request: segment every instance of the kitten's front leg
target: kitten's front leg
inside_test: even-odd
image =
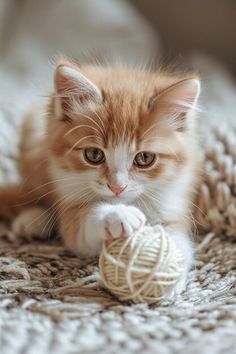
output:
[[[186,289],[186,285],[188,273],[192,265],[193,261],[193,244],[187,232],[170,227],[166,227],[165,229],[168,234],[171,238],[175,240],[177,246],[182,253],[184,258],[184,267],[185,267],[184,271],[179,280],[176,284],[173,292],[170,297],[172,297],[181,293]]]
[[[70,211],[69,215],[63,214],[60,221],[62,235],[67,245],[81,255],[86,256],[98,255],[101,251],[102,243],[105,239],[112,239],[120,237],[128,237],[131,235],[145,224],[146,219],[144,215],[138,208],[131,206],[127,206],[123,204],[117,204],[115,205],[106,203],[102,203],[94,206],[89,210],[77,211],[74,207],[73,213]]]

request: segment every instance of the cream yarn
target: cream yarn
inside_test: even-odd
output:
[[[118,239],[111,242],[104,243],[101,255],[99,261],[99,266],[101,278],[105,287],[122,301],[131,300],[136,303],[143,302],[153,303],[161,300],[171,293],[175,285],[184,269],[184,259],[182,254],[175,244],[174,240],[167,236],[161,226],[157,226],[153,227],[147,226],[126,240]]]

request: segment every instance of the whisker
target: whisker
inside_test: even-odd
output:
[[[161,124],[159,123],[161,122],[156,122],[156,123],[152,125],[141,135],[140,140],[142,140],[146,134],[148,134],[152,129],[153,131],[153,128]]]
[[[194,231],[196,234],[197,230],[196,219],[194,217],[191,211],[187,211],[189,212],[189,215],[185,214],[181,215],[183,218],[187,220],[188,223],[189,221],[192,226],[193,224]],[[165,204],[160,202],[153,192],[149,190],[147,190],[145,191],[147,196],[152,199],[157,203],[158,203],[161,208],[164,208],[165,206]],[[189,201],[187,202],[189,202],[197,207],[193,202]]]
[[[105,134],[103,130],[97,122],[91,117],[81,112],[78,113],[85,118],[86,118],[91,121],[97,126],[104,137],[105,137]],[[98,117],[104,129],[105,129],[105,128],[102,121],[100,117]],[[98,116],[96,112],[94,110],[94,113]]]
[[[60,202],[66,200],[66,199],[69,194],[70,197],[70,195],[74,197],[74,191],[71,191],[70,193],[60,198],[44,211],[38,216],[34,219],[28,224],[30,226],[33,222],[37,221],[40,217],[44,215],[48,212],[50,211],[58,205],[56,204],[60,204]],[[83,196],[83,193],[81,193],[81,196]],[[56,210],[54,211],[53,212],[53,213],[57,211]],[[86,192],[85,190],[84,192]]]
[[[146,209],[147,215],[149,212],[149,208],[148,208],[146,203],[143,197],[142,197],[140,194],[139,199],[144,206],[144,208]]]
[[[54,218],[54,225],[58,218],[59,219],[61,215],[65,213],[73,204],[70,203],[73,201],[73,194],[71,197],[71,194],[69,200],[67,199],[66,204],[58,211],[57,209],[57,213]],[[94,196],[93,192],[89,191],[86,192],[88,192],[87,199],[86,199],[79,205],[78,210],[80,209],[89,202],[91,202],[93,198],[89,198]],[[58,204],[58,210],[60,207]],[[62,202],[60,204],[61,205],[64,203]],[[68,198],[69,196],[66,197]],[[69,202],[69,205],[68,203]]]
[[[145,193],[146,195],[157,203],[158,203],[159,207],[161,204],[161,202],[152,191],[148,190],[145,190]]]
[[[41,196],[40,197],[36,196],[31,199],[26,201],[27,202],[18,203],[13,205],[14,207],[18,207],[22,206],[27,205],[34,202],[36,204],[45,196],[49,194],[57,191],[57,189],[56,188],[51,191],[48,192]],[[74,177],[70,177],[68,178],[60,179],[51,181],[51,182],[46,183],[30,191],[26,191],[25,194],[26,196],[32,193],[33,194],[34,192],[47,185],[49,185],[55,182],[62,181],[66,181],[71,179],[72,180],[76,178]],[[83,180],[80,179],[79,181],[74,181],[74,183],[67,184],[67,186],[72,186],[74,185],[79,187],[83,184],[88,184],[88,180],[87,179]]]
[[[74,127],[67,132],[64,136],[65,137],[67,136],[74,131],[80,128],[86,128],[86,127],[90,129],[92,129],[98,133],[99,135],[99,133],[98,129],[89,125],[83,124],[85,125],[79,125],[75,127]]]
[[[51,216],[50,216],[48,221],[45,225],[43,229],[43,233],[44,231],[51,222],[55,225],[56,221],[57,221],[58,215],[57,216],[58,211],[56,207],[59,205],[63,204],[66,196],[66,198],[69,196],[73,197],[73,190],[70,194],[65,196],[61,198],[56,202],[53,205],[54,210],[52,211]],[[53,227],[50,227],[50,231],[52,228]],[[52,209],[52,208],[53,207],[49,208]]]
[[[76,186],[79,187],[82,185],[80,184],[88,184],[88,181],[82,181],[84,182],[78,181],[74,181],[74,183],[72,183],[66,184],[66,187]],[[50,194],[58,191],[58,188],[54,188],[54,189],[44,194],[37,199],[35,203],[37,204],[42,198]]]
[[[104,122],[103,122],[101,118],[96,111],[93,111],[93,112],[97,117],[99,120],[102,126],[102,127],[91,117],[87,115],[83,114],[82,115],[87,118],[92,120],[94,123],[94,125],[95,123],[100,130],[101,130],[102,134],[104,134],[103,128],[105,130]]]
[[[198,206],[193,202],[190,200],[189,202],[191,203],[193,207],[197,208],[203,216],[206,216],[206,213]]]
[[[86,139],[90,138],[94,138],[97,139],[98,137],[94,135],[90,135],[86,136],[80,139],[74,144],[73,145],[66,154],[72,153],[70,152],[73,151],[74,148],[80,143]],[[100,139],[102,143],[103,143],[101,139]]]
[[[105,137],[105,130],[106,132],[105,127],[104,122],[103,122],[101,117],[100,117],[96,111],[92,112],[96,115],[100,122],[102,126],[104,135]]]
[[[67,195],[62,197],[54,203],[53,203],[51,207],[48,208],[44,211],[37,217],[30,222],[29,225],[29,226],[33,223],[39,219],[48,212],[52,211],[52,213],[48,221],[44,227],[43,230],[44,233],[44,231],[48,225],[49,225],[53,218],[56,219],[57,215],[57,211],[58,212],[56,208],[57,206],[63,204],[67,197],[72,197],[72,201],[74,197],[74,191],[70,191],[72,192],[68,194]],[[86,191],[87,192],[85,189],[84,193],[81,193],[81,196],[86,195]],[[89,192],[92,194],[93,194],[90,190]],[[55,207],[55,210],[51,210],[54,209]]]
[[[72,176],[69,176],[69,177],[58,179],[53,180],[45,183],[31,190],[26,192],[28,194],[32,193],[48,185],[53,184],[57,182],[71,180],[69,179],[73,179],[76,177]]]

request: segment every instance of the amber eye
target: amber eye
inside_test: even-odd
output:
[[[90,163],[95,164],[102,164],[100,163],[104,162],[105,158],[104,152],[101,149],[97,148],[87,148],[85,149],[84,150],[84,156],[86,160]]]
[[[138,167],[144,168],[147,167],[151,166],[155,159],[155,155],[154,153],[148,152],[142,151],[144,152],[140,152],[135,156],[134,160],[134,164]]]

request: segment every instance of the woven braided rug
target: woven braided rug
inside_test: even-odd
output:
[[[123,304],[104,291],[100,285],[96,259],[82,261],[68,252],[58,240],[43,242],[36,241],[30,243],[20,240],[15,240],[14,236],[5,225],[1,225],[0,250],[0,354],[38,354],[134,353],[155,353],[168,354],[172,353],[231,354],[236,353],[236,236],[236,129],[233,120],[236,110],[236,89],[224,73],[219,73],[217,68],[217,73],[206,80],[203,108],[204,127],[203,136],[206,159],[205,163],[206,175],[201,187],[196,214],[201,233],[197,238],[195,266],[190,274],[186,292],[171,303],[165,302],[158,306]],[[2,155],[2,179],[5,171],[13,168],[6,157]],[[15,116],[2,109],[2,118],[6,125],[6,120],[13,123]],[[1,140],[1,146],[7,146]],[[8,155],[14,154],[11,150]]]

